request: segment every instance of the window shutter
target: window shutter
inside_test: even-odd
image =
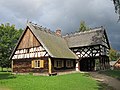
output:
[[[34,68],[34,60],[32,60],[31,63],[32,68]]]
[[[42,60],[42,66],[44,69],[44,60]]]
[[[40,60],[40,68],[44,68],[44,60]]]
[[[58,61],[54,60],[54,67],[57,67],[57,62]]]
[[[62,59],[62,67],[64,67],[64,61]]]

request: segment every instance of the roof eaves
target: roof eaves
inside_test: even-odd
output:
[[[107,35],[106,30],[104,28],[104,33],[107,40],[108,47],[110,50],[110,45]]]
[[[15,52],[15,51],[17,48],[22,38],[26,31],[28,26],[27,25],[24,31],[23,31],[18,41],[17,41],[16,45],[13,50],[11,56],[10,54],[9,60],[11,60],[13,55]]]

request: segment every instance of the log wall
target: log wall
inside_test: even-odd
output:
[[[44,60],[44,68],[32,68],[32,61],[33,59],[27,59],[15,60],[13,62],[13,73],[31,73],[29,72],[38,73],[48,73],[48,59],[46,58],[41,58],[41,60]],[[35,59],[33,60],[38,60],[40,59]]]

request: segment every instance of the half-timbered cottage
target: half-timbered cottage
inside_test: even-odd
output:
[[[67,42],[69,47],[79,58],[79,60],[78,60],[76,65],[77,69],[77,70],[86,71],[90,71],[97,70],[106,69],[110,67],[109,63],[109,59],[108,55],[110,47],[106,32],[104,28],[102,27],[98,27],[100,28],[95,28],[91,30],[83,32],[80,32],[64,36],[64,37]]]
[[[60,34],[60,30],[57,30],[56,33],[50,31],[45,28],[36,25],[31,23],[27,23],[27,26],[25,30],[19,40],[13,52],[10,57],[11,60],[12,58],[12,68],[13,72],[24,73],[28,72],[39,73],[47,73],[52,74],[50,73],[56,72],[70,70],[74,70],[75,68],[75,63],[78,58],[68,47],[66,41],[62,38]]]
[[[31,72],[36,73],[46,73],[51,74],[55,72],[60,72],[73,71],[77,70],[76,71],[82,70],[80,71],[89,71],[105,69],[109,68],[109,59],[108,55],[109,49],[110,48],[109,43],[105,29],[101,28],[103,27],[93,29],[93,30],[82,32],[80,32],[68,35],[62,36],[61,34],[61,30],[56,30],[56,32],[52,32],[48,29],[42,27],[29,22],[28,21],[27,26],[20,38],[17,44],[10,57],[11,60],[12,58],[12,71],[14,72],[23,73],[27,73]]]

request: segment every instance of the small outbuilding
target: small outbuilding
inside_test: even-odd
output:
[[[113,64],[114,69],[120,70],[120,57],[115,63],[114,66]]]
[[[110,61],[110,67],[112,71],[114,68],[114,64],[117,62],[115,61]]]

